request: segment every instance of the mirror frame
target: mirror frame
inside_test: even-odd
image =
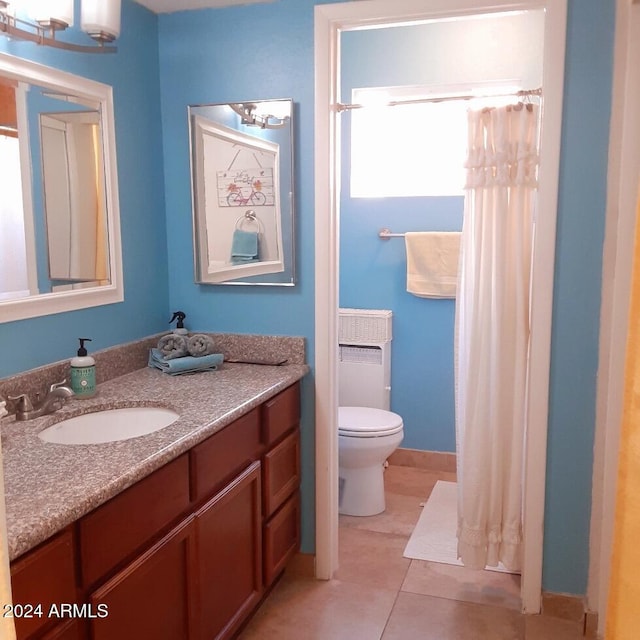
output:
[[[0,323],[120,302],[124,301],[124,296],[117,169],[113,92],[111,86],[50,67],[0,52],[0,75],[56,91],[62,91],[97,104],[101,119],[101,138],[104,158],[105,192],[107,215],[108,251],[110,270],[110,284],[96,287],[47,293],[12,300],[0,300]],[[25,227],[32,230],[33,216],[31,203],[25,201]]]
[[[296,231],[294,189],[295,182],[294,161],[294,118],[295,104],[293,98],[274,98],[232,103],[204,103],[187,105],[191,183],[192,223],[192,238],[194,254],[194,282],[199,285],[248,286],[296,286],[295,253],[295,243]],[[276,242],[281,254],[279,259],[223,268],[211,274],[206,274],[207,254],[207,235],[206,214],[203,204],[205,200],[204,196],[203,167],[199,164],[197,150],[202,148],[201,137],[206,134],[229,143],[236,143],[252,149],[262,149],[270,153],[270,143],[239,128],[230,127],[203,114],[197,110],[215,107],[230,108],[240,115],[232,105],[270,103],[283,102],[289,103],[289,114],[286,119],[288,128],[288,151],[290,162],[286,169],[282,169],[280,151],[276,152],[277,165],[274,170],[276,210],[280,211],[276,223]],[[289,177],[290,189],[286,194],[280,191],[281,176],[286,173]],[[238,208],[247,215],[253,213],[251,203],[244,208]],[[286,229],[287,240],[283,237],[283,229]]]

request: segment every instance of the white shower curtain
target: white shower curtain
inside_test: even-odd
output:
[[[456,312],[456,429],[458,480],[458,556],[466,566],[479,569],[502,562],[509,570],[520,570],[522,531],[522,481],[525,429],[531,263],[538,156],[538,105],[527,104],[468,111],[469,137],[466,192]]]

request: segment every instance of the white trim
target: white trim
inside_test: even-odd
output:
[[[104,150],[105,192],[108,213],[107,220],[109,248],[110,282],[106,285],[94,288],[35,295],[27,298],[0,302],[0,323],[119,302],[124,299],[119,213],[119,203],[113,95],[112,88],[104,84],[0,52],[0,75],[54,90],[69,92],[71,102],[76,96],[95,105],[100,111],[102,119],[102,138]]]
[[[30,171],[22,173],[22,192],[26,257],[27,265],[27,277],[29,289],[29,296],[38,290],[37,275],[37,265],[33,207],[33,196],[32,175]],[[28,87],[27,83],[19,82],[15,92],[15,97],[19,138],[20,160],[21,166],[31,166],[30,139],[26,96]]]
[[[563,70],[567,1],[563,0],[363,0],[359,2],[319,5],[315,7],[315,145],[316,336],[315,354],[316,366],[316,576],[328,580],[337,568],[337,370],[338,244],[339,240],[337,195],[339,191],[336,111],[330,107],[337,102],[339,70],[339,34],[341,30],[384,24],[403,23],[483,13],[537,9],[545,8],[544,85],[544,103],[540,171],[539,210],[533,271],[533,279],[536,292],[532,302],[532,346],[529,427],[525,484],[526,517],[525,522],[525,572],[522,589],[523,611],[533,613],[540,611],[545,480],[546,470],[546,441],[554,256],[563,87]]]
[[[541,605],[546,474],[549,387],[557,210],[561,137],[567,7],[566,1],[548,0],[545,9],[543,75],[543,108],[540,150],[539,182],[532,275],[531,320],[531,335],[529,365],[529,381],[524,473],[523,524],[524,541],[521,592],[523,613],[540,613]]]
[[[338,28],[331,18],[335,5],[316,5],[315,10],[315,255],[315,332],[316,400],[315,419],[316,469],[315,473],[316,495],[316,578],[330,580],[338,566],[338,464],[337,447],[338,439],[337,360],[338,338],[338,278],[339,268],[337,202],[339,191],[338,145],[336,112],[329,107],[337,102],[339,46]]]
[[[624,374],[633,253],[634,234],[640,172],[640,121],[637,114],[637,106],[640,101],[640,78],[637,73],[640,63],[640,7],[625,0],[617,0],[613,90],[609,158],[606,225],[603,258],[603,278],[600,329],[600,341],[591,523],[590,566],[587,604],[589,609],[598,612],[598,631],[602,636],[605,630],[614,526],[616,487],[623,404]]]

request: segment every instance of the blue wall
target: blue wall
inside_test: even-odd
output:
[[[278,3],[161,15],[159,21],[162,112],[164,146],[167,242],[170,306],[186,311],[188,328],[199,330],[305,336],[308,361],[314,363],[314,249],[313,166],[313,1],[282,0]],[[292,97],[294,104],[294,193],[296,264],[296,287],[256,287],[194,284],[187,105]],[[313,377],[308,375],[303,382],[302,467],[303,520],[302,525],[302,550],[311,553],[314,548],[314,422]]]
[[[0,375],[5,375],[72,355],[77,335],[91,333],[96,349],[165,329],[170,308],[184,308],[194,329],[304,335],[308,340],[308,355],[313,358],[314,207],[313,198],[313,0],[283,0],[269,4],[154,16],[129,0],[123,0],[123,31],[116,56],[94,56],[45,50],[0,39],[0,49],[114,85],[125,275],[125,303],[0,325]],[[606,167],[615,3],[596,0],[570,0],[554,311],[543,588],[550,591],[584,594],[586,589],[602,249],[605,209]],[[296,103],[296,135],[297,287],[287,289],[197,286],[193,284],[186,104],[270,97],[292,97]],[[303,550],[313,550],[313,378],[309,375],[304,386],[303,499]],[[157,24],[160,32],[160,64],[157,55]]]
[[[160,117],[157,17],[131,0],[123,0],[122,31],[116,54],[82,54],[36,46],[31,43],[10,41],[0,37],[1,51],[96,80],[113,86],[114,96],[125,298],[122,303],[0,324],[0,376],[8,375],[75,355],[78,335],[93,337],[91,348],[95,350],[140,338],[166,328],[169,318],[164,192],[162,166],[162,135]],[[63,38],[87,44],[89,38],[74,28]]]
[[[391,409],[401,415],[405,426],[402,448],[455,452],[454,393],[453,356],[455,301],[417,298],[406,291],[406,254],[404,241],[401,237],[382,242],[377,234],[382,227],[390,227],[395,231],[454,231],[461,229],[463,197],[418,198],[350,199],[344,188],[341,204],[340,281],[340,306],[370,309],[391,309],[393,314]],[[348,177],[343,174],[343,185],[348,185]],[[349,167],[343,167],[345,175]]]

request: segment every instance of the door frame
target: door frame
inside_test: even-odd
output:
[[[524,547],[521,595],[523,613],[539,613],[541,600],[548,405],[555,247],[565,53],[567,0],[361,0],[357,2],[317,5],[315,11],[315,281],[316,487],[316,578],[330,580],[338,566],[338,475],[337,392],[339,236],[340,151],[339,144],[340,127],[336,105],[339,95],[340,59],[340,32],[379,25],[416,22],[473,15],[539,9],[545,9],[545,31],[543,61],[543,84],[544,102],[539,173],[538,206],[532,274],[530,384],[528,395],[526,450],[524,470]]]

